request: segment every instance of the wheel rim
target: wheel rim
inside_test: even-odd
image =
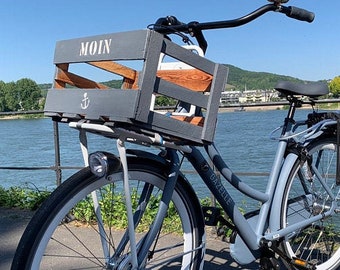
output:
[[[317,269],[335,269],[339,264],[340,248],[339,250],[340,236],[340,219],[339,214],[335,214],[330,217],[321,220],[302,230],[297,231],[286,237],[284,246],[290,257],[297,257],[309,261],[317,266]],[[324,212],[330,209],[331,205],[331,201],[328,195],[317,180],[315,174],[304,164],[300,170],[297,169],[290,184],[286,189],[290,194],[288,198],[284,201],[283,210],[283,219],[282,223],[283,227]],[[336,158],[335,145],[332,143],[324,143],[315,148],[310,151],[312,155],[312,161],[326,181],[332,192],[337,199],[337,204],[336,208],[339,209],[339,187],[335,183],[335,166]],[[301,182],[299,179],[305,179]]]
[[[33,269],[39,269],[40,261],[42,259],[54,260],[54,258],[48,254],[43,255],[45,249],[54,251],[54,245],[60,246],[65,239],[61,240],[56,238],[55,233],[64,226],[69,232],[70,241],[78,241],[77,246],[83,251],[73,253],[74,260],[82,261],[81,258],[86,253],[87,261],[101,269],[106,267],[108,269],[129,269],[129,260],[128,251],[117,258],[104,258],[86,247],[91,247],[91,241],[83,243],[75,239],[80,236],[73,235],[75,227],[70,229],[69,223],[59,224],[78,201],[89,193],[89,190],[94,190],[100,188],[103,182],[107,183],[107,179],[100,179],[89,185],[88,189],[80,192],[75,196],[63,207],[55,218],[51,222],[48,230],[44,235],[37,250],[33,265]],[[186,213],[185,206],[178,193],[175,192],[172,199],[175,205],[179,210],[179,217],[182,222],[182,230],[180,239],[182,239],[180,243],[173,237],[167,238],[168,240],[159,239],[158,241],[166,241],[169,247],[180,247],[185,255],[182,254],[182,259],[179,264],[183,268],[189,267],[192,261],[193,252],[191,252],[194,248],[194,236],[192,232],[192,226],[190,218]],[[154,268],[163,261],[167,261],[173,254],[166,254],[166,246],[161,249],[156,248],[155,253],[153,258],[145,262],[145,269]],[[110,252],[110,256],[116,252],[118,245],[113,242],[114,236],[112,232],[106,232],[106,236]],[[156,175],[150,178],[150,174],[146,174],[144,178],[150,183],[158,186],[158,188],[164,188]],[[116,174],[111,179],[116,185],[120,175]],[[57,256],[64,256],[63,267],[65,267],[65,258],[71,258],[61,253]],[[82,226],[87,227],[83,224],[73,224],[73,226],[79,226],[77,229]],[[138,233],[139,241],[141,238],[142,233]],[[53,233],[53,242],[52,245],[50,239]],[[65,250],[71,250],[65,244]],[[81,230],[85,230],[89,228],[80,228]],[[176,207],[171,210],[175,211]],[[181,254],[176,255],[181,257]],[[133,178],[133,171],[131,175]],[[138,173],[140,177],[141,172]],[[93,226],[91,229],[95,229]],[[109,262],[109,264],[104,264]]]

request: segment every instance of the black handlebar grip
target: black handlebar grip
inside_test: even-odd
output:
[[[166,18],[168,22],[169,25],[174,26],[179,25],[183,25],[183,23],[178,20],[175,16],[167,16]]]
[[[158,19],[157,20],[154,25],[154,28],[153,29],[157,32],[166,34],[167,30],[168,29],[164,26],[168,26],[168,21],[166,17],[162,17]]]
[[[308,11],[304,9],[298,8],[293,6],[289,6],[291,7],[288,7],[286,12],[285,13],[287,16],[298,20],[305,21],[310,23],[314,21],[315,15],[313,12]]]
[[[174,16],[166,16],[168,17],[163,17],[158,19],[155,23],[153,27],[153,31],[154,30],[157,32],[164,34],[170,34],[175,32],[174,28],[170,26],[177,26],[186,25],[181,22]]]

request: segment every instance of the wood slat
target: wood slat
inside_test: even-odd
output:
[[[157,76],[163,79],[179,85],[194,91],[201,92],[206,92],[210,90],[212,78],[213,78],[212,75],[206,73],[196,69],[190,69],[184,70],[178,69],[180,70],[160,70],[157,72]]]
[[[135,70],[115,62],[111,61],[99,61],[97,62],[86,62],[89,64],[104,70],[114,73],[123,77],[123,83],[122,88],[125,89],[138,89],[138,84],[137,86],[138,78],[138,72]]]
[[[56,70],[56,77],[58,77],[58,73],[61,71],[59,70],[68,71],[69,65],[68,63],[63,63],[65,64],[57,64],[56,67],[57,67]],[[54,84],[53,87],[56,88],[64,88],[66,87],[66,83],[62,81],[60,81],[54,80]]]
[[[204,117],[192,116],[194,117],[184,116],[176,115],[172,115],[171,118],[178,120],[187,122],[194,125],[203,127],[204,123]]]
[[[123,77],[131,80],[135,80],[138,72],[135,70],[115,62],[111,61],[99,61],[95,62],[86,62],[89,64],[107,71],[114,73]]]
[[[57,84],[62,85],[68,84],[79,88],[92,88],[103,89],[107,89],[108,87],[102,84],[93,81],[88,79],[72,73],[61,69],[59,67],[55,81]]]

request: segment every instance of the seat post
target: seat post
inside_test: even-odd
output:
[[[284,124],[282,131],[282,135],[286,134],[287,131],[291,130],[292,125],[295,124],[294,116],[295,114],[296,108],[297,108],[301,107],[302,103],[303,102],[299,99],[293,96],[289,97],[288,95],[287,97],[288,102],[289,100],[289,107],[288,111],[287,116],[285,119]]]

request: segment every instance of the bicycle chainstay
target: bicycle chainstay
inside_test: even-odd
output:
[[[296,257],[292,258],[289,257],[279,248],[280,240],[275,242],[269,241],[263,241],[262,254],[263,254],[260,259],[260,270],[281,270],[280,265],[277,258],[276,259],[275,254],[279,256],[286,266],[290,268],[287,269],[310,270],[315,270],[317,265]]]

